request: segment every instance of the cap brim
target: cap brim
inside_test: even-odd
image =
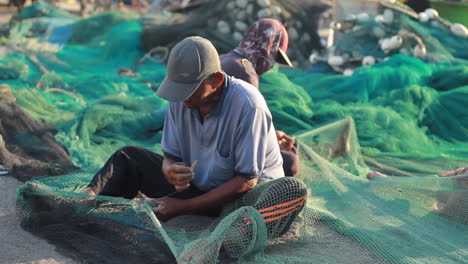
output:
[[[189,98],[197,89],[203,80],[199,82],[195,83],[181,83],[175,82],[167,78],[166,76],[156,92],[157,96],[162,98],[171,102],[180,102],[185,100]]]
[[[275,60],[279,63],[287,65],[291,67],[293,67],[293,66],[289,58],[285,52],[281,49],[278,49],[278,53],[277,60]]]

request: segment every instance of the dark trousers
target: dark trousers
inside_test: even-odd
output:
[[[110,157],[106,163],[96,174],[89,185],[96,194],[131,199],[135,197],[140,190],[144,195],[153,198],[158,198],[168,196],[180,199],[189,199],[205,193],[192,185],[187,190],[180,192],[176,192],[175,188],[165,178],[162,172],[162,165],[164,157],[141,147],[127,146],[117,151]]]
[[[131,199],[137,195],[139,191],[148,197],[153,198],[169,197],[180,199],[189,199],[206,193],[192,185],[187,189],[181,192],[176,192],[175,187],[166,180],[162,172],[162,164],[165,157],[141,147],[131,146],[126,146],[113,154],[106,163],[96,174],[89,185],[97,195],[120,197]],[[205,215],[212,216],[218,216],[222,208],[207,208],[194,213]]]

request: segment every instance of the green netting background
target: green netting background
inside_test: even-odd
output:
[[[273,114],[276,128],[296,136],[302,165],[299,177],[305,182],[310,193],[305,209],[285,236],[266,242],[265,226],[259,214],[251,207],[243,207],[220,219],[200,219],[210,224],[196,228],[187,228],[187,218],[181,225],[158,222],[147,202],[105,197],[92,198],[81,193],[95,172],[114,151],[126,145],[140,145],[160,153],[161,130],[167,103],[154,95],[154,90],[165,76],[165,66],[148,60],[138,66],[138,75],[122,76],[117,73],[123,66],[132,70],[144,53],[139,50],[142,27],[132,13],[109,12],[81,20],[56,12],[50,12],[48,17],[69,19],[66,25],[43,18],[28,18],[11,26],[11,43],[16,49],[0,59],[2,69],[15,69],[19,74],[17,79],[1,80],[12,88],[18,103],[34,118],[47,121],[59,130],[56,139],[64,145],[82,172],[63,176],[38,178],[25,184],[18,192],[18,213],[25,228],[53,242],[66,254],[84,262],[95,263],[169,262],[194,263],[233,262],[226,251],[243,263],[462,263],[468,261],[468,176],[450,177],[429,177],[434,174],[468,165],[468,61],[465,53],[468,40],[455,38],[442,28],[434,29],[403,18],[402,23],[416,27],[423,36],[442,43],[432,50],[442,58],[433,63],[402,55],[396,55],[371,67],[358,68],[352,76],[310,73],[302,69],[281,69],[276,67],[262,76],[260,87]],[[70,32],[68,42],[54,45],[48,42],[56,28]],[[364,175],[373,168],[398,177],[378,177],[368,180]],[[221,250],[223,240],[237,238],[242,247]],[[233,235],[246,219],[253,224],[245,236]],[[32,34],[38,26],[43,34]]]

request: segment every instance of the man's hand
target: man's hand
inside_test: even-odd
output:
[[[153,199],[150,201],[156,206],[152,209],[158,219],[162,221],[167,221],[177,216],[187,213],[186,211],[187,207],[187,200],[178,199],[174,198],[166,197],[165,198]]]
[[[195,174],[193,169],[187,166],[187,164],[183,162],[175,162],[163,170],[166,179],[170,184],[174,185],[175,189],[179,192],[185,190],[190,187],[190,183],[194,178]]]
[[[292,137],[288,135],[284,132],[279,130],[277,130],[276,133],[278,141],[280,148],[280,150],[287,151],[291,151],[294,145],[295,139],[295,137]]]

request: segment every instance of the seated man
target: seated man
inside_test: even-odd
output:
[[[164,157],[139,147],[126,147],[113,154],[101,170],[95,176],[84,193],[134,198],[139,191],[149,197],[156,198],[154,212],[160,220],[165,221],[182,214],[199,213],[213,215],[219,214],[221,208],[229,202],[230,208],[223,211],[232,211],[232,204],[236,204],[237,208],[244,206],[253,206],[263,216],[267,229],[269,238],[281,235],[288,230],[291,223],[304,206],[307,195],[306,186],[298,179],[284,176],[280,151],[270,112],[264,99],[258,90],[251,85],[228,76],[222,72],[217,51],[209,41],[200,37],[189,37],[178,43],[169,55],[167,76],[157,91],[157,95],[170,102],[165,121],[162,142]]]
[[[251,25],[243,39],[239,44],[237,48],[226,54],[220,55],[221,65],[222,69],[229,75],[243,80],[251,84],[259,89],[259,76],[271,69],[277,61],[278,62],[293,67],[286,53],[289,43],[287,30],[280,22],[274,19],[265,18],[257,21]],[[299,174],[300,164],[295,145],[295,138],[289,136],[282,131],[277,131],[277,138],[280,145],[281,153],[283,160],[283,168],[286,176],[295,176]]]

